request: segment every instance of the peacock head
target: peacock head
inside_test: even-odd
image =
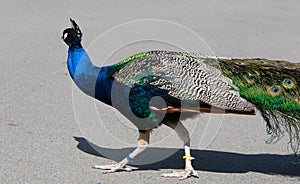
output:
[[[82,33],[79,27],[75,21],[71,19],[70,20],[72,24],[72,28],[67,28],[63,31],[63,35],[62,38],[66,44],[70,47],[79,46],[81,46],[81,43]]]

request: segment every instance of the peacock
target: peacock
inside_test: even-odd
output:
[[[67,65],[70,76],[78,87],[87,95],[115,108],[137,127],[139,135],[136,149],[118,163],[110,165],[95,165],[95,168],[104,170],[103,173],[110,173],[118,171],[131,171],[127,164],[148,147],[151,131],[163,124],[173,129],[184,143],[184,153],[185,167],[184,171],[162,174],[163,177],[177,177],[182,180],[191,177],[198,177],[198,173],[194,169],[192,165],[193,158],[190,149],[190,134],[181,122],[185,119],[194,117],[198,113],[226,113],[248,115],[253,115],[260,112],[266,123],[267,131],[273,139],[280,137],[286,132],[289,136],[289,144],[296,155],[299,151],[300,129],[300,63],[293,63],[285,61],[273,61],[263,58],[237,59],[221,57],[208,56],[192,53],[168,51],[152,51],[142,52],[131,56],[113,65],[99,67],[94,65],[81,44],[82,33],[76,22],[70,18],[72,27],[64,29],[62,39],[68,46],[68,54]]]

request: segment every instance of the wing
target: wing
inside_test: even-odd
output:
[[[241,111],[252,111],[254,108],[253,104],[240,97],[239,92],[233,89],[232,80],[222,75],[221,71],[215,66],[210,65],[201,60],[213,59],[188,54],[186,53],[159,51],[152,51],[147,56],[141,57],[127,64],[116,73],[114,75],[115,80],[131,88],[137,85],[141,85],[142,86],[147,85],[167,92],[168,96],[181,100],[200,101],[220,108]]]

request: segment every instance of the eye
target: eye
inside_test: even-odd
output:
[[[68,33],[66,33],[63,35],[63,39],[66,39],[68,35]]]
[[[283,85],[285,89],[286,88],[289,89],[294,87],[295,85],[294,81],[291,79],[286,79],[283,81]]]
[[[268,93],[272,96],[278,96],[281,92],[281,88],[278,86],[273,86],[269,88]]]

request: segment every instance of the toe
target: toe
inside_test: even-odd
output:
[[[160,175],[163,177],[174,177],[179,178],[183,176],[184,175],[184,171],[178,172],[174,170],[173,169],[172,173],[165,173]]]
[[[101,174],[106,174],[116,172],[113,170],[106,170],[101,172],[103,173]]]
[[[194,170],[187,170],[180,172],[174,171],[171,173],[169,173],[161,174],[162,177],[175,177],[180,179],[178,180],[183,180],[188,178],[192,176],[195,177],[199,178],[197,177],[199,177],[198,173]]]
[[[119,164],[113,164],[109,165],[96,165],[92,168],[98,169],[105,170],[101,172],[104,174],[111,173],[118,171],[125,171],[129,172],[133,170],[134,169],[138,169],[136,168],[130,168],[126,166],[121,167]]]
[[[191,176],[191,171],[185,171],[181,177],[179,177],[179,180],[183,180],[186,179]]]
[[[126,167],[119,169],[121,170],[129,172],[130,172],[134,169],[124,166]]]
[[[116,166],[117,165],[114,164],[110,165],[96,165],[92,168],[105,170],[110,170]]]
[[[199,177],[198,173],[194,170],[192,172],[192,176],[198,178],[199,178]]]

